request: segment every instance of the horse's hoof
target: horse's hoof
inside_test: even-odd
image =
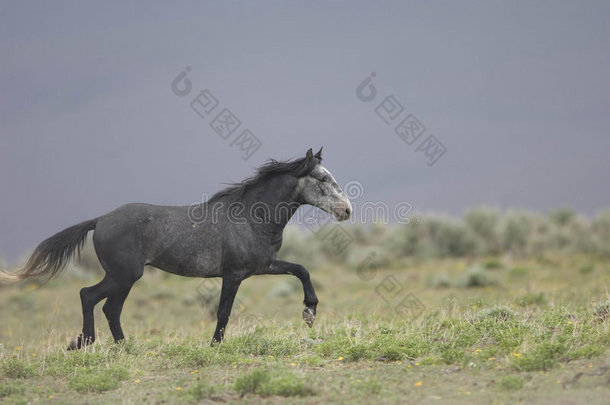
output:
[[[83,338],[82,334],[72,339],[67,349],[68,350],[77,350],[82,348],[93,343],[95,339],[92,337]]]
[[[76,337],[71,340],[67,350],[76,350],[80,349],[79,342],[78,343],[79,338],[77,337]]]
[[[305,308],[302,313],[303,319],[310,328],[312,327],[315,320],[315,315],[313,311],[309,308]]]

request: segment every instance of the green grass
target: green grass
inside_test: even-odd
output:
[[[92,281],[61,279],[39,288],[33,283],[0,288],[0,399],[8,403],[48,402],[51,398],[59,403],[139,403],[152,400],[173,403],[220,402],[233,403],[341,403],[403,403],[406,397],[415,402],[487,403],[542,403],[559,400],[597,404],[610,394],[610,388],[601,374],[610,361],[610,302],[607,293],[610,263],[590,257],[573,256],[520,261],[489,258],[480,263],[449,259],[378,268],[371,280],[363,281],[354,270],[335,266],[312,269],[320,302],[317,319],[311,330],[301,321],[302,293],[297,287],[292,294],[277,294],[278,288],[292,282],[287,276],[255,277],[244,282],[238,295],[242,305],[231,317],[224,342],[212,348],[209,344],[216,322],[197,291],[200,281],[150,272],[134,287],[121,316],[128,339],[120,344],[113,343],[101,308],[96,309],[97,342],[81,351],[65,351],[68,341],[77,334],[81,322],[78,290]],[[403,289],[388,301],[381,298],[378,286],[390,275]],[[417,297],[419,311],[397,311],[403,299]],[[582,266],[594,266],[595,271],[581,272]],[[440,287],[429,280],[449,280]]]
[[[299,396],[306,396],[314,394],[313,390],[308,386],[304,378],[300,377],[289,371],[284,370],[272,372],[265,369],[256,369],[237,378],[234,385],[234,390],[243,396],[250,393],[254,393],[263,396],[271,396],[273,395],[286,397]]]
[[[205,399],[211,399],[215,398],[219,391],[218,387],[212,385],[205,381],[197,380],[187,389],[181,392],[181,399],[188,401],[199,402]]]
[[[36,368],[31,364],[27,362],[16,357],[10,357],[1,362],[1,370],[2,376],[14,379],[24,379],[32,377],[36,374]]]
[[[21,382],[9,382],[5,383],[0,383],[0,398],[8,397],[11,396],[16,397],[22,395],[25,391],[25,385]]]
[[[97,392],[101,392],[111,390],[118,388],[121,382],[129,377],[129,374],[127,370],[121,367],[112,367],[108,369],[101,369],[93,367],[88,367],[79,370],[70,380],[68,384],[68,387],[80,393]]]
[[[258,391],[262,385],[268,382],[271,378],[270,373],[266,370],[257,369],[252,371],[237,378],[234,385],[235,389],[239,394],[244,395],[250,393],[254,393]]]
[[[567,354],[568,348],[566,345],[558,342],[544,342],[537,345],[525,354],[515,358],[513,363],[516,368],[523,371],[545,371],[556,366],[559,358]]]
[[[515,375],[508,375],[500,379],[496,385],[500,388],[506,390],[518,390],[522,388],[524,384],[523,378]]]

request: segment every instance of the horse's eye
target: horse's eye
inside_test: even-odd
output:
[[[322,182],[327,182],[328,180],[328,176],[323,176],[321,179]]]

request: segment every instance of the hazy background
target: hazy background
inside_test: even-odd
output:
[[[519,207],[544,212],[567,206],[589,216],[609,205],[610,139],[609,135],[610,3],[606,2],[384,2],[204,2],[156,3],[1,2],[0,14],[0,254],[10,262],[24,254],[49,235],[82,220],[98,216],[128,201],[186,205],[218,190],[224,182],[241,180],[268,158],[286,159],[303,155],[308,148],[324,146],[324,162],[342,185],[354,179],[364,186],[362,201],[410,202],[417,211],[459,214],[473,206]],[[432,167],[375,114],[374,108],[385,95],[392,95],[447,147],[447,153]],[[229,108],[264,145],[247,161],[188,106],[198,91],[209,88],[223,107]],[[356,98],[356,86],[374,70],[379,96],[369,105]],[[181,99],[171,92],[170,82],[188,65],[194,93]]]

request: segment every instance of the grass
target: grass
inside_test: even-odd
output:
[[[522,388],[524,384],[523,378],[519,376],[513,375],[508,375],[500,379],[496,385],[500,388],[506,390],[518,390]]]
[[[210,384],[205,381],[197,380],[187,389],[181,392],[181,399],[188,401],[199,402],[205,399],[211,399],[215,398],[219,391],[218,387]]]
[[[11,396],[16,397],[20,396],[25,393],[25,385],[21,382],[10,382],[8,383],[4,383],[0,384],[0,398],[9,397]]]
[[[243,283],[238,296],[240,302],[231,318],[223,345],[209,346],[216,319],[201,302],[210,302],[211,288],[201,298],[197,281],[151,271],[136,285],[126,303],[122,319],[128,340],[114,345],[100,307],[96,310],[97,343],[81,351],[65,351],[69,339],[77,334],[80,322],[78,289],[94,281],[58,279],[41,288],[32,283],[0,288],[0,400],[9,403],[47,402],[51,398],[60,403],[137,403],[153,400],[167,403],[228,402],[347,403],[402,403],[406,397],[415,402],[428,402],[431,398],[454,403],[522,402],[541,403],[552,401],[601,403],[610,392],[603,375],[610,361],[610,304],[607,287],[610,265],[601,259],[577,256],[539,260],[513,260],[491,257],[480,263],[451,259],[413,263],[404,267],[380,268],[365,282],[350,268],[319,268],[312,271],[320,301],[316,322],[311,330],[300,320],[302,291],[278,295],[278,286],[286,285],[288,277],[255,277]],[[397,293],[388,296],[386,277],[392,277]],[[451,280],[441,288],[429,280]],[[594,266],[595,271],[581,272],[582,266]]]
[[[106,369],[101,369],[93,367],[88,367],[80,370],[71,378],[68,384],[68,387],[80,393],[97,392],[101,392],[115,389],[119,387],[120,383],[129,377],[129,372],[125,369],[121,367],[113,367]]]
[[[254,370],[237,378],[234,384],[234,390],[243,396],[250,393],[254,393],[263,396],[271,396],[273,395],[285,397],[298,396],[306,396],[314,394],[313,390],[309,387],[304,379],[296,375],[290,371],[283,370],[272,372],[265,369],[254,369]]]
[[[8,358],[2,362],[1,367],[2,376],[5,377],[15,379],[24,379],[32,377],[36,374],[36,370],[34,366],[23,361],[16,357]]]

